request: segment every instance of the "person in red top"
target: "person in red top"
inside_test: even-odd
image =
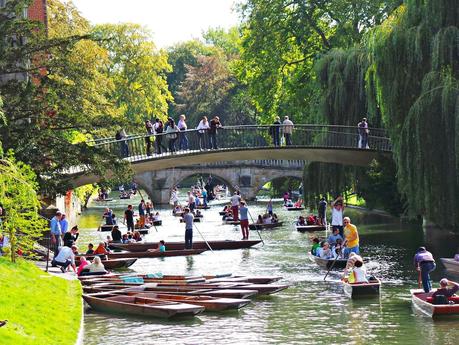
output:
[[[109,254],[109,251],[106,249],[105,244],[104,242],[100,242],[98,246],[94,252],[94,255],[102,256],[103,257],[108,254]]]

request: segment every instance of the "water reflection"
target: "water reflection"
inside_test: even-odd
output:
[[[251,249],[208,252],[195,256],[154,259],[140,259],[130,268],[129,272],[160,272],[174,274],[218,274],[229,273],[251,275],[281,275],[292,286],[281,294],[257,299],[239,312],[226,314],[204,313],[194,319],[174,321],[148,320],[95,313],[88,313],[85,317],[85,344],[153,344],[157,343],[180,344],[366,344],[456,344],[459,337],[459,321],[445,321],[435,322],[427,318],[414,315],[408,289],[416,287],[416,273],[413,269],[412,258],[415,249],[426,241],[420,228],[405,226],[381,216],[373,216],[352,211],[351,217],[359,229],[363,254],[370,259],[368,270],[383,280],[380,299],[351,301],[344,296],[339,273],[333,273],[324,281],[325,271],[321,270],[308,256],[311,235],[295,232],[291,225],[299,213],[283,211],[280,207],[276,212],[284,222],[284,227],[261,233],[266,245]],[[218,214],[220,207],[203,211],[205,221],[199,224],[199,230],[206,239],[240,239],[240,230],[230,225],[223,225]],[[148,235],[148,240],[183,240],[184,226],[166,210],[162,210],[163,225]],[[85,212],[79,223],[81,230],[80,243],[95,242],[106,234],[96,232],[101,219],[102,205]],[[435,256],[452,256],[451,245],[446,249],[440,245],[432,245]],[[265,211],[265,205],[250,204],[250,210],[254,217]],[[115,201],[114,212],[121,215],[126,205]],[[432,277],[437,280],[445,273],[439,267]],[[251,238],[258,238],[257,232],[251,232]],[[129,200],[134,206],[137,200]],[[458,239],[448,239],[452,243]]]

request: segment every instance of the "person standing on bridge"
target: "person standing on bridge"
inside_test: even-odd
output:
[[[218,116],[214,116],[214,118],[210,121],[209,132],[209,148],[212,149],[218,149],[217,138],[217,132],[218,128],[221,128],[221,124]]]
[[[198,138],[199,144],[199,148],[200,150],[207,149],[207,147],[205,139],[206,134],[210,127],[209,126],[208,120],[206,116],[203,116],[196,129],[197,129]]]
[[[288,116],[286,116],[284,117],[283,126],[283,130],[286,143],[287,147],[288,146],[292,145],[292,135],[294,127],[294,125],[292,121],[291,120],[290,121]]]
[[[166,136],[169,142],[169,152],[173,153],[174,152],[176,151],[176,147],[175,144],[178,138],[179,130],[175,124],[175,121],[171,118],[169,118],[168,121],[166,131]]]
[[[277,147],[281,146],[280,145],[280,135],[281,125],[280,118],[277,116],[273,124],[270,126],[269,131],[273,141],[273,145]]]
[[[152,152],[151,148],[152,146],[152,140],[151,136],[154,135],[154,129],[153,125],[150,120],[146,120],[145,122],[146,134],[145,139],[147,156],[151,156]]]
[[[362,121],[358,123],[358,127],[359,139],[358,148],[364,149],[368,149],[369,148],[368,144],[368,140],[369,130],[367,120],[366,118],[362,118]]]
[[[121,156],[122,157],[128,157],[129,155],[129,149],[127,141],[127,135],[124,129],[122,129],[118,131],[115,136],[115,139],[120,142]]]
[[[179,135],[179,150],[188,150],[188,139],[185,131],[187,130],[186,117],[183,113],[179,117],[179,122],[178,120],[177,126],[180,132]]]
[[[156,152],[157,154],[161,154],[162,152],[162,147],[165,151],[164,145],[163,147],[162,144],[164,128],[163,122],[158,118],[155,119],[154,130],[155,136]]]

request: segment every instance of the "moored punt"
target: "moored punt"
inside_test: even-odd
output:
[[[281,222],[272,223],[266,224],[249,224],[249,229],[254,230],[263,230],[270,229],[282,226],[283,224],[282,220]]]
[[[300,232],[308,232],[321,231],[325,231],[326,229],[327,228],[323,225],[295,225],[296,230]]]
[[[330,260],[319,258],[321,257],[313,256],[313,260],[322,268],[327,270],[331,268],[336,269],[343,269],[346,267],[347,261],[346,259],[337,259],[336,261],[333,259],[328,259]]]
[[[217,297],[244,299],[255,296],[259,293],[255,290],[247,289],[203,289],[195,287],[191,285],[177,286],[161,287],[154,283],[142,284],[127,283],[119,284],[104,283],[88,286],[83,286],[84,292],[90,293],[111,291],[116,290],[152,292],[158,292],[170,294],[189,295],[201,295]]]
[[[283,278],[280,276],[235,276],[229,275],[224,277],[214,276],[204,276],[209,283],[224,282],[246,282],[256,284],[269,284],[277,281]]]
[[[182,256],[195,255],[200,254],[207,249],[184,249],[182,250],[167,250],[164,252],[154,251],[132,252],[116,252],[107,254],[108,259],[125,258],[146,258],[161,257],[178,256]],[[93,258],[93,256],[86,256],[86,258]]]
[[[228,212],[224,211],[219,211],[219,215],[223,216],[224,215]]]
[[[252,301],[248,299],[241,299],[227,298],[207,296],[199,295],[195,296],[189,295],[182,295],[166,294],[154,292],[145,292],[125,291],[120,291],[114,292],[125,295],[159,299],[161,300],[178,302],[196,305],[204,307],[206,311],[220,311],[234,309],[239,309],[245,306]]]
[[[149,317],[168,318],[176,316],[194,316],[205,310],[204,307],[195,305],[176,302],[167,301],[159,299],[149,298],[134,296],[127,296],[108,293],[104,293],[100,294],[83,294],[84,299],[94,310],[110,313],[136,315],[136,316]]]
[[[140,234],[144,235],[149,233],[149,228],[144,228],[140,229],[136,229],[136,232],[137,230]]]
[[[196,217],[192,220],[195,222],[201,222],[201,217],[197,217],[196,219]],[[180,218],[180,223],[184,223],[186,221],[182,218]]]
[[[441,261],[444,265],[447,271],[451,272],[449,273],[459,274],[459,261],[457,261],[453,258],[441,258]]]
[[[156,220],[151,223],[155,226],[161,226],[162,224],[162,220]]]
[[[350,283],[343,281],[343,289],[345,294],[349,297],[353,299],[359,298],[374,297],[379,296],[380,292],[381,281],[375,277],[374,279],[370,279],[368,283]]]
[[[289,207],[285,206],[285,207],[287,210],[288,211],[293,211],[304,210],[304,207]]]
[[[113,200],[112,198],[102,199],[96,198],[98,199],[94,199],[94,201],[99,202],[108,202]]]
[[[415,309],[430,317],[434,318],[439,317],[459,317],[459,297],[455,296],[448,298],[448,302],[452,304],[433,304],[433,300],[431,294],[437,289],[433,289],[430,293],[426,293],[420,289],[414,289],[410,291],[412,298],[412,303]]]
[[[186,285],[194,283],[204,283],[205,279],[202,277],[187,277],[183,278],[179,276],[173,276],[153,277],[153,275],[126,275],[128,276],[109,274],[111,275],[96,276],[80,279],[80,280],[83,285],[92,285],[105,283],[116,284],[122,284],[124,283],[129,284],[134,283],[134,284],[157,283],[166,283],[176,285]]]
[[[102,263],[106,269],[112,269],[125,268],[129,267],[134,264],[137,260],[137,258],[121,258],[117,259],[101,260]],[[79,263],[79,260],[75,260],[75,263],[78,267]]]
[[[233,249],[248,248],[260,243],[261,243],[261,240],[210,240],[208,242],[212,249],[215,250]],[[126,244],[116,243],[112,243],[110,247],[129,251],[134,252],[142,251],[143,252],[149,249],[154,249],[158,248],[158,242],[145,242],[141,243],[130,243]],[[167,242],[166,245],[167,250],[183,250],[185,246],[185,242]],[[193,241],[193,249],[208,249],[206,242],[202,241]]]

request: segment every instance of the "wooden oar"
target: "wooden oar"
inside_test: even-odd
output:
[[[417,266],[418,274],[418,288],[421,289],[421,283],[422,285],[421,280],[421,271],[419,265]]]
[[[203,239],[208,247],[211,251],[213,254],[214,252],[210,245],[199,230],[195,223],[193,221],[193,224],[196,229]]]
[[[255,230],[256,230],[259,236],[261,241],[262,241],[262,245],[264,246],[264,242],[258,229],[258,226],[255,226]],[[249,210],[248,211],[248,213],[251,219],[253,224],[255,224],[254,220]],[[248,208],[248,205],[246,205],[247,207]]]

